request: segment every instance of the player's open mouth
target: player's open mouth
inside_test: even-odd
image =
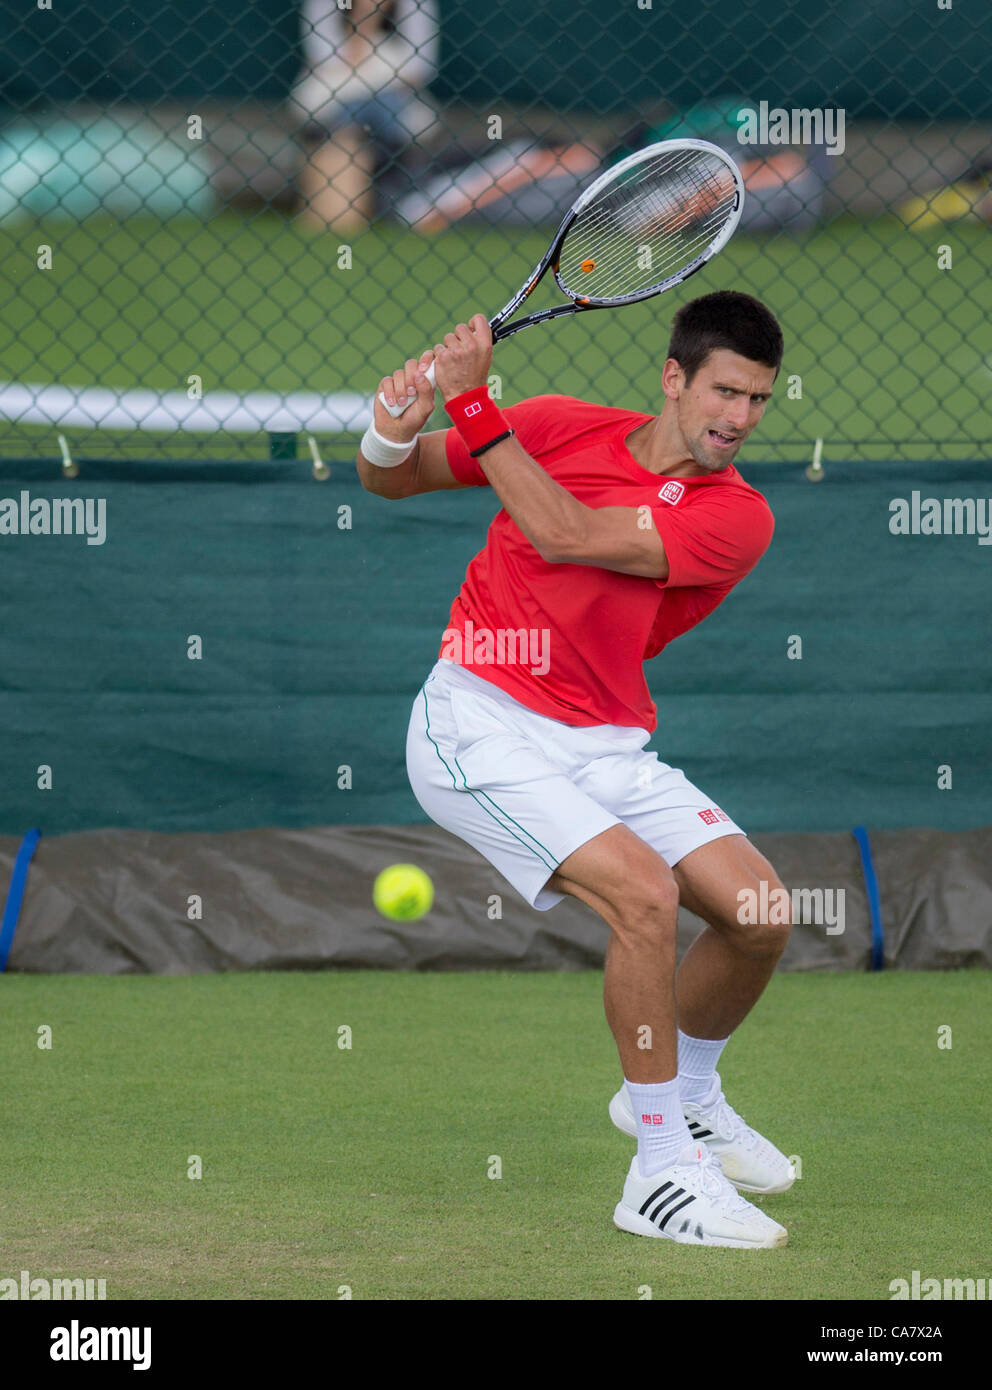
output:
[[[728,447],[738,442],[740,438],[723,434],[711,428],[708,432],[709,438],[720,447]]]

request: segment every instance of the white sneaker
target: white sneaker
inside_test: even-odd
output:
[[[702,1141],[718,1159],[725,1175],[739,1190],[764,1195],[786,1192],[795,1182],[795,1169],[786,1156],[746,1124],[726,1101],[717,1075],[712,1094],[705,1104],[683,1103],[682,1109],[693,1138]],[[636,1139],[637,1131],[633,1110],[625,1085],[621,1087],[609,1104],[610,1119],[623,1132]]]
[[[633,1158],[621,1199],[614,1211],[614,1223],[619,1229],[636,1234],[670,1239],[685,1244],[742,1248],[772,1248],[787,1245],[788,1231],[739,1195],[725,1178],[715,1157],[703,1144],[693,1141],[682,1150],[676,1163],[645,1178],[641,1176],[637,1155]]]

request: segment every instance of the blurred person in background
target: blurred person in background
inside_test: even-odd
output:
[[[347,232],[363,229],[375,213],[373,182],[378,164],[394,159],[436,124],[436,112],[422,92],[437,73],[440,39],[437,0],[352,0],[349,9],[338,9],[337,0],[302,0],[304,69],[290,99],[308,151],[301,179],[302,221],[312,227]]]

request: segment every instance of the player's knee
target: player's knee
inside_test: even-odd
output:
[[[764,924],[757,929],[757,934],[750,938],[748,953],[751,958],[776,961],[781,957],[787,945],[790,929],[790,925]]]
[[[751,894],[739,909],[734,927],[735,946],[743,955],[756,960],[777,960],[786,948],[792,924],[791,897],[779,880],[770,880],[759,894]]]
[[[622,902],[618,903],[615,928],[620,936],[631,942],[645,942],[655,944],[662,941],[673,940],[676,932],[679,897],[678,887],[673,877],[659,874],[633,879],[625,890]]]

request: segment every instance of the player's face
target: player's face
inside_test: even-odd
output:
[[[666,365],[666,392],[676,407],[676,422],[687,449],[698,466],[708,472],[717,472],[727,467],[762,417],[774,384],[775,369],[752,361],[726,349],[712,351],[688,385],[680,367],[671,358]]]

